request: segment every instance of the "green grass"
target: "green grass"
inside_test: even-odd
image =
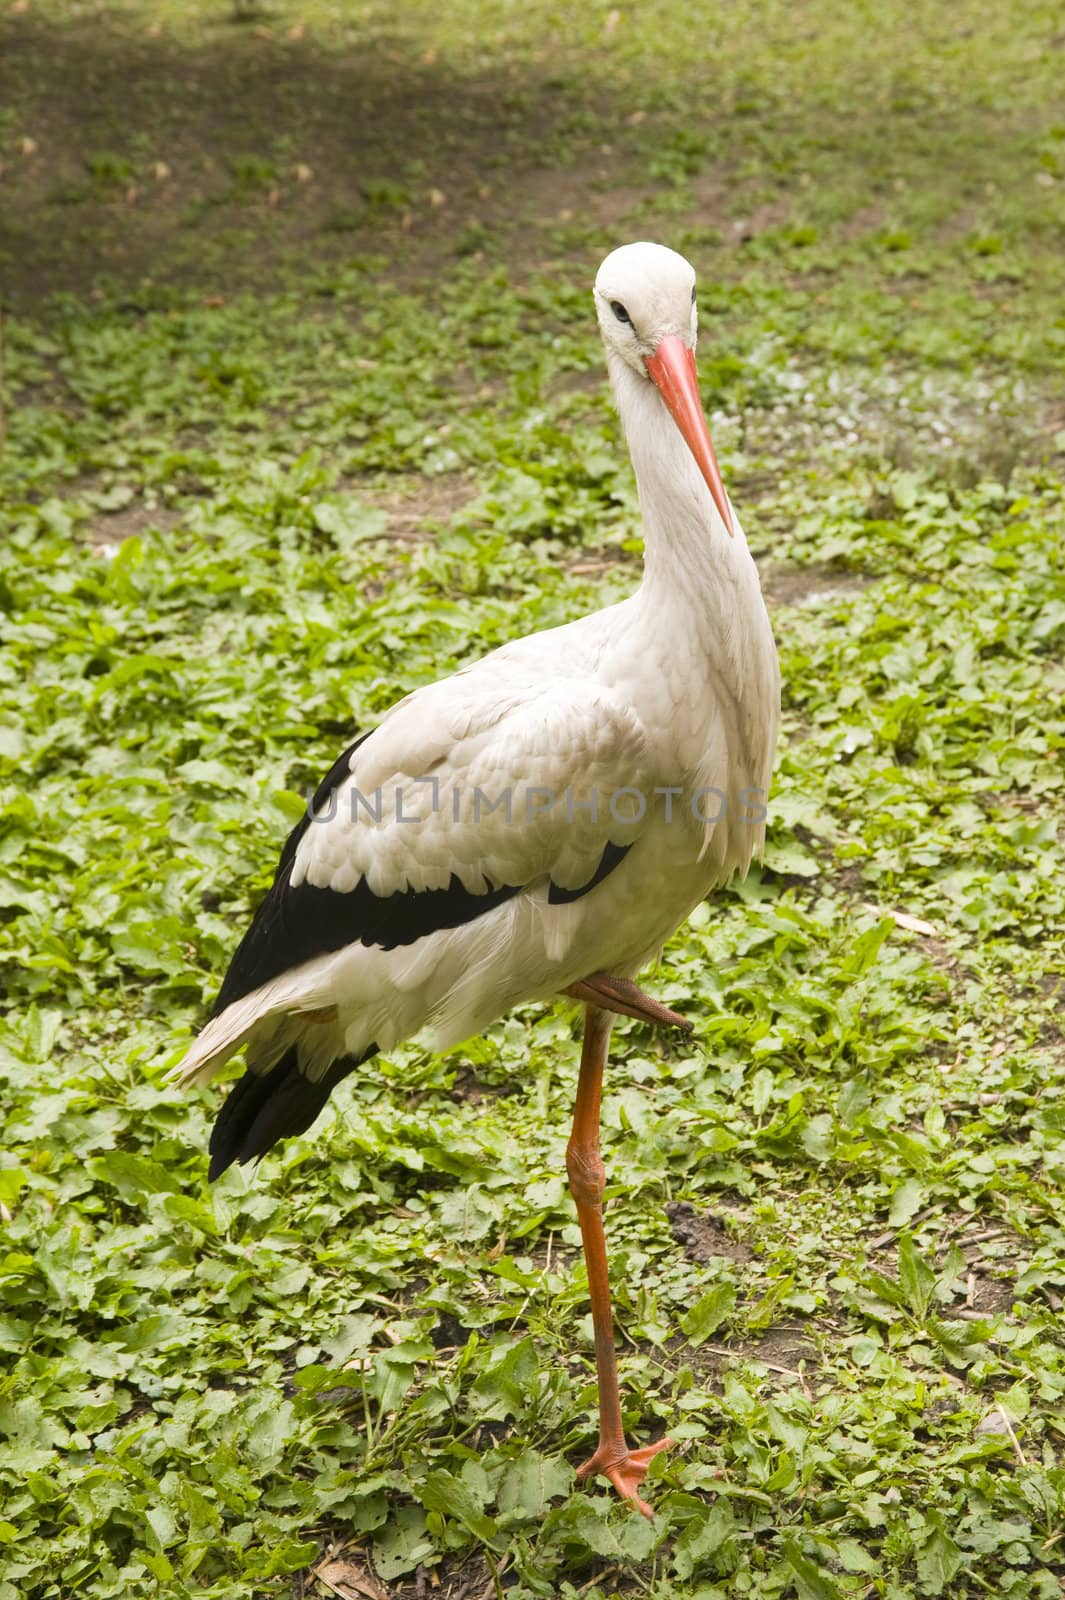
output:
[[[564,8],[274,6],[247,24],[183,0],[135,0],[104,15],[51,0],[0,20],[0,275],[6,298],[0,566],[0,1061],[6,1134],[0,1159],[0,1600],[326,1595],[311,1572],[327,1549],[393,1596],[811,1600],[1060,1596],[1065,1570],[1065,1039],[1065,666],[1064,110],[1057,104],[1061,22],[1050,6],[843,9],[825,4]],[[367,1065],[312,1133],[207,1189],[203,1152],[219,1089],[181,1098],[161,1082],[200,1020],[302,798],[348,737],[404,693],[500,642],[630,592],[640,567],[634,491],[602,378],[588,285],[607,247],[646,234],[685,249],[700,270],[700,374],[724,470],[766,577],[784,669],[785,713],[765,867],[706,906],[674,940],[650,986],[694,1020],[694,1044],[619,1026],[605,1114],[610,1237],[629,1428],[680,1442],[651,1469],[652,1525],[572,1477],[594,1434],[595,1393],[584,1278],[563,1165],[575,1074],[575,1010],[524,1010],[445,1059],[409,1048]]]

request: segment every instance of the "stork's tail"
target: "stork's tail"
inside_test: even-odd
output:
[[[175,1083],[182,1088],[209,1082],[230,1057],[254,1036],[259,1045],[269,1051],[275,1034],[286,1026],[286,1018],[297,1024],[336,1022],[336,1008],[327,987],[322,989],[326,963],[317,960],[291,971],[232,1002],[211,1018],[190,1045],[183,1059],[168,1073],[165,1081]],[[286,1044],[299,1029],[291,1028]],[[276,1059],[281,1049],[273,1049],[271,1058]]]
[[[248,1069],[232,1088],[217,1117],[209,1141],[210,1163],[208,1179],[213,1181],[235,1161],[242,1163],[262,1157],[279,1139],[304,1133],[317,1117],[335,1086],[377,1051],[373,1044],[363,1054],[343,1056],[334,1061],[316,1082],[300,1071],[298,1045],[292,1045],[269,1071],[260,1074]]]

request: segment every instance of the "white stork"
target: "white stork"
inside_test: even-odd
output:
[[[640,991],[632,980],[707,893],[747,866],[761,846],[780,702],[776,652],[752,557],[725,492],[699,399],[694,355],[697,319],[693,269],[683,256],[643,241],[615,249],[598,269],[594,297],[611,381],[636,473],[646,541],[643,582],[629,599],[564,626],[513,641],[456,674],[405,697],[336,761],[282,851],[275,879],[238,947],[208,1022],[175,1072],[182,1084],[206,1081],[243,1045],[248,1067],[221,1108],[210,1139],[212,1180],[233,1163],[261,1158],[280,1138],[307,1130],[337,1084],[372,1056],[416,1035],[439,1051],[477,1033],[521,1001],[549,1002],[563,992],[586,1002],[584,1037],[567,1171],[582,1230],[595,1335],[600,1421],[598,1447],[577,1475],[602,1474],[649,1516],[638,1490],[650,1459],[669,1439],[629,1450],[620,1412],[602,1212],[604,1170],[599,1151],[599,1105],[613,1012],[684,1028],[684,1020]]]

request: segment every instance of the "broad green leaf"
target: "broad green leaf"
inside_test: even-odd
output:
[[[523,1406],[526,1386],[531,1382],[537,1366],[536,1351],[532,1339],[524,1339],[494,1351],[474,1384],[474,1389],[479,1412],[482,1416],[503,1418],[511,1414],[519,1414]]]
[[[916,1179],[906,1179],[893,1191],[888,1217],[889,1224],[895,1228],[901,1228],[921,1209],[925,1202],[927,1194],[925,1186]]]
[[[802,1552],[795,1540],[788,1538],[784,1541],[785,1558],[793,1576],[795,1589],[798,1600],[842,1600],[842,1592],[834,1580]]]
[[[852,942],[850,951],[842,965],[842,971],[852,977],[857,978],[865,975],[875,964],[881,949],[893,930],[894,924],[890,919],[885,918],[859,934]]]
[[[704,1515],[698,1515],[689,1520],[675,1546],[673,1554],[674,1569],[679,1579],[686,1580],[710,1557],[716,1554],[731,1536],[734,1529],[734,1515],[730,1501],[722,1499],[713,1504]]]
[[[27,1175],[21,1168],[13,1166],[0,1167],[0,1202],[9,1206],[14,1203],[27,1181]]]
[[[705,1292],[691,1309],[680,1318],[680,1327],[693,1345],[700,1345],[725,1322],[734,1308],[736,1297],[735,1287],[729,1282],[719,1282]]]
[[[361,541],[378,537],[384,532],[387,525],[387,517],[380,509],[355,500],[343,502],[322,502],[315,506],[313,514],[316,527],[333,537],[340,549],[347,550]]]
[[[936,1281],[935,1271],[919,1254],[911,1234],[905,1233],[900,1236],[898,1257],[899,1269],[899,1281],[910,1311],[920,1322],[925,1318],[930,1304]]]
[[[960,1571],[963,1561],[962,1552],[946,1529],[944,1518],[937,1512],[926,1519],[927,1536],[917,1553],[917,1571],[925,1592],[935,1595],[943,1594]]]
[[[176,1176],[158,1163],[129,1151],[114,1150],[102,1157],[95,1158],[88,1163],[89,1170],[98,1180],[118,1190],[125,1200],[139,1201],[152,1194],[178,1192],[180,1184]]]
[[[467,1484],[445,1469],[439,1469],[429,1474],[419,1496],[422,1506],[428,1511],[439,1511],[442,1515],[458,1520],[477,1538],[491,1543],[497,1532],[496,1522],[485,1511]]]
[[[527,1449],[505,1466],[498,1492],[498,1504],[501,1513],[518,1513],[529,1519],[539,1517],[551,1498],[567,1496],[573,1490],[573,1470],[565,1460],[544,1455],[539,1450]]]

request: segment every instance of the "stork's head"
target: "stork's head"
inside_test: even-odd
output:
[[[619,247],[604,259],[597,274],[594,291],[599,323],[607,350],[657,389],[693,455],[730,534],[733,530],[731,513],[699,397],[694,355],[697,333],[695,273],[688,260],[670,249],[651,242],[639,242]]]

